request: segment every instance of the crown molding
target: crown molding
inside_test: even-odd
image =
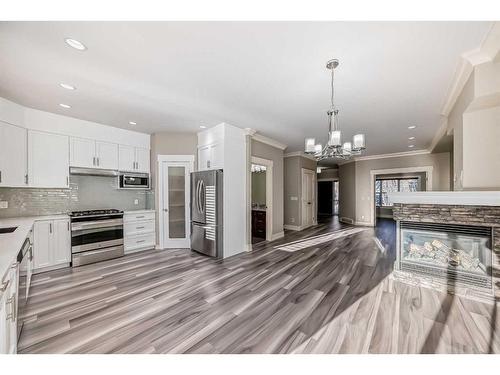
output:
[[[353,158],[352,160],[357,162],[358,161],[374,160],[381,159],[400,157],[413,156],[419,155],[430,154],[431,152],[430,150],[426,149],[422,150],[418,150],[402,152],[393,153],[385,154],[373,155],[357,157]]]
[[[284,157],[303,157],[310,160],[317,161],[315,157],[311,155],[307,154],[302,151],[294,151],[296,152],[292,152],[284,154]]]
[[[284,150],[288,147],[287,145],[268,137],[262,135],[257,133],[255,130],[252,134],[247,133],[251,135],[253,140],[266,144],[279,149]]]
[[[432,152],[439,142],[443,136],[445,136],[448,132],[448,117],[444,118],[433,139],[429,148],[427,149]]]

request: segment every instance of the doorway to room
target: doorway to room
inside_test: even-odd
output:
[[[251,170],[251,216],[250,221],[251,225],[252,243],[253,244],[272,239],[272,189],[273,161],[256,157],[252,157]]]
[[[327,180],[318,180],[318,217],[329,217],[338,215],[339,209],[339,184],[338,180],[331,179]]]

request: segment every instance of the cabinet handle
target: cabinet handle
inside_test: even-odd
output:
[[[8,280],[4,283],[0,285],[0,292],[4,292],[7,288],[10,282],[10,279]]]
[[[144,216],[136,216],[136,219],[144,218]]]
[[[101,165],[100,164],[100,160],[99,157],[96,158],[97,162],[97,166]]]
[[[208,160],[207,163],[207,168],[210,168],[210,160]]]
[[[17,321],[16,320],[16,296],[15,293],[12,297],[8,298],[6,302],[11,305],[10,309],[10,313],[6,316],[6,320],[10,320],[9,319],[13,322]]]
[[[67,182],[67,186],[69,186],[69,176],[66,177]]]
[[[93,166],[95,166],[96,165],[95,160],[95,155],[93,158]]]
[[[49,223],[49,233],[52,234],[52,223]]]
[[[0,184],[2,181],[2,171],[0,171]]]
[[[147,241],[145,240],[140,240],[136,241],[137,244],[142,243]]]
[[[146,227],[142,226],[140,227],[136,227],[136,229],[143,229]]]
[[[67,230],[70,231],[70,224],[68,220],[67,225]]]
[[[25,177],[25,183],[27,186],[28,182],[28,174],[26,174]]]

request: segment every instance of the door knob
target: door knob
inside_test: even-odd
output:
[[[168,212],[168,209],[164,209],[164,212]]]

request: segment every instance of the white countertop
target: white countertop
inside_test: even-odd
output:
[[[128,210],[124,211],[124,214],[131,213],[131,214],[144,213],[155,212],[155,210],[153,209],[147,209],[143,210]]]
[[[413,192],[409,193],[403,192],[399,192],[389,193],[389,198],[393,203],[408,204],[425,204],[448,205],[465,205],[488,206],[500,206],[500,191],[428,191],[426,192]]]
[[[4,233],[0,234],[0,279],[3,277],[9,268],[16,259],[16,257],[19,252],[35,221],[60,219],[69,218],[69,216],[64,214],[60,215],[47,215],[43,216],[21,217],[0,219],[0,228],[11,227],[18,227],[13,233]]]

